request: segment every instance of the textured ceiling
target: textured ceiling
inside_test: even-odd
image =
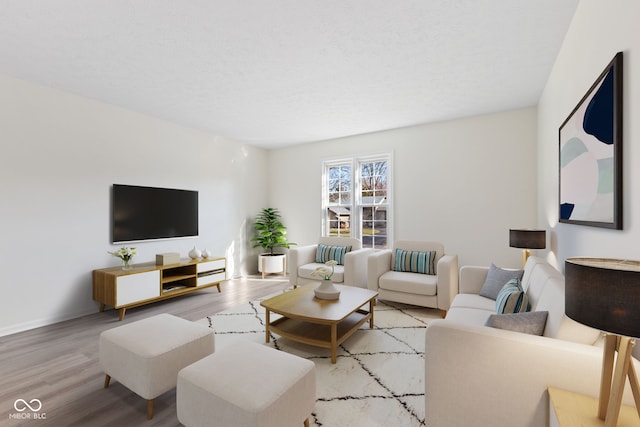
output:
[[[16,77],[267,148],[284,146],[536,105],[579,0],[139,0],[0,0],[0,74]]]

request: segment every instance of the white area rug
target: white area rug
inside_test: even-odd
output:
[[[313,361],[317,370],[317,403],[310,419],[312,426],[337,427],[388,427],[425,426],[424,385],[424,365],[425,327],[430,320],[440,318],[440,313],[435,310],[398,304],[380,302],[375,306],[374,319],[374,329],[369,329],[367,322],[338,348],[337,364],[330,364],[330,350],[301,344],[272,334],[270,344],[265,343],[264,309],[257,300],[198,321],[209,325],[216,333],[216,348],[222,348],[235,340],[248,340],[270,346]]]

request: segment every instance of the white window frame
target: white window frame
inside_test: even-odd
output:
[[[363,227],[362,208],[373,206],[370,204],[364,204],[362,198],[362,191],[360,171],[361,171],[361,164],[376,161],[387,161],[387,196],[385,205],[387,209],[386,227],[387,233],[386,248],[391,248],[393,240],[393,162],[392,153],[381,153],[355,156],[346,158],[344,157],[324,160],[322,164],[322,216],[322,236],[330,236],[330,225],[328,222],[327,211],[330,205],[329,201],[328,172],[329,168],[343,165],[347,165],[351,167],[351,204],[342,206],[349,206],[351,213],[350,236],[363,241]],[[375,249],[383,249],[379,245]]]

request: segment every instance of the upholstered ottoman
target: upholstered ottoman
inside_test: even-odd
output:
[[[252,342],[242,341],[231,345],[181,370],[178,375],[177,394],[177,410],[178,420],[187,427],[210,426],[277,427],[309,426],[308,418],[315,405],[316,387],[315,364],[305,359]]]
[[[140,396],[148,400],[147,409],[147,419],[153,418],[153,399],[176,386],[178,373],[184,367],[214,352],[214,332],[206,326],[167,314],[161,314],[102,332],[99,341],[99,356],[101,367],[106,374],[104,388],[108,387],[112,377]]]

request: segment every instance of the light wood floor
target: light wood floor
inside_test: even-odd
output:
[[[102,331],[161,313],[168,313],[190,320],[197,320],[226,309],[289,287],[288,279],[281,276],[272,276],[262,280],[255,278],[234,279],[223,284],[221,294],[214,287],[173,299],[127,310],[124,320],[119,323],[117,310],[110,310],[0,338],[0,426],[180,426],[176,415],[175,390],[170,391],[155,399],[155,416],[150,422],[146,420],[146,401],[114,380],[108,389],[103,389],[104,373],[100,370],[98,358],[98,337]],[[19,420],[9,417],[19,412],[14,409],[14,402],[18,399],[38,399],[43,403],[39,414],[47,418],[36,420],[31,419]]]

